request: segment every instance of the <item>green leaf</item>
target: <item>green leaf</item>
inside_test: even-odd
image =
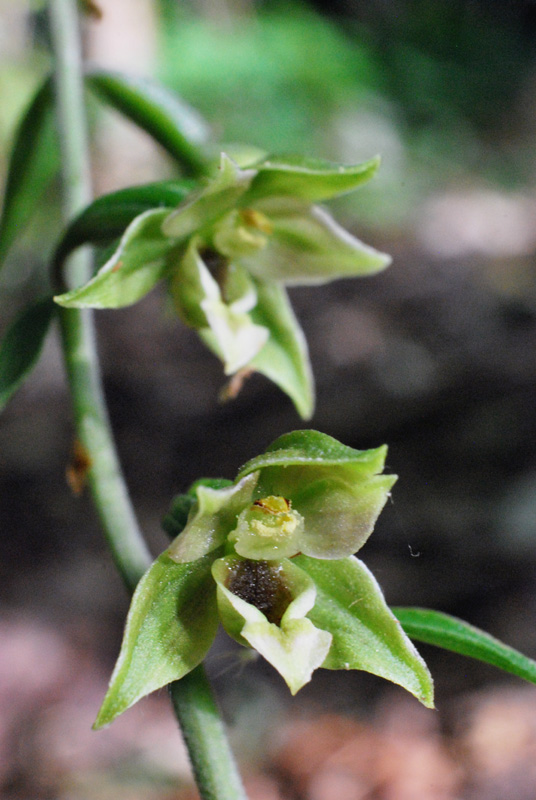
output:
[[[310,202],[322,201],[352,191],[372,178],[376,173],[380,163],[379,156],[356,165],[344,166],[331,162],[299,157],[271,157],[259,164],[252,165],[258,172],[248,195],[244,198],[246,203],[270,196],[291,196]]]
[[[214,561],[212,572],[218,588],[218,606],[223,625],[228,633],[241,643],[251,646],[265,658],[282,676],[294,695],[311,678],[312,672],[323,663],[329,650],[332,638],[329,632],[317,629],[305,616],[315,602],[315,587],[309,576],[287,559],[280,562],[253,561],[238,557],[230,556]],[[253,601],[262,602],[262,610],[255,605]],[[264,590],[266,596],[260,601]]]
[[[259,203],[256,207],[271,221],[272,233],[267,239],[267,245],[253,254],[240,256],[236,260],[252,273],[262,279],[280,281],[288,285],[320,284],[341,278],[360,277],[374,274],[386,268],[391,262],[391,257],[365,244],[336,223],[328,212],[317,206],[307,206],[293,198],[276,198]]]
[[[272,381],[291,398],[298,412],[303,419],[311,419],[314,409],[314,383],[306,340],[301,328],[295,316],[284,288],[276,284],[257,281],[258,302],[251,315],[254,322],[270,330],[270,336],[267,342],[249,365]]]
[[[433,707],[433,682],[426,665],[404,632],[401,625],[386,604],[382,592],[375,579],[363,563],[354,557],[336,561],[321,561],[301,555],[293,559],[293,563],[305,571],[314,581],[317,591],[317,597],[314,608],[307,615],[316,626],[333,634],[333,641],[329,654],[322,666],[328,669],[359,669],[367,671],[400,685],[418,698],[426,707]]]
[[[40,201],[43,192],[59,167],[59,152],[56,132],[52,122],[52,82],[48,78],[36,93],[19,125],[10,157],[0,227],[0,264],[3,262],[12,243],[21,232]]]
[[[102,71],[89,71],[86,76],[86,83],[97,95],[148,133],[178,161],[186,174],[194,176],[205,173],[206,168],[206,159],[201,149],[209,137],[209,129],[199,113],[162,85],[143,78]]]
[[[167,269],[167,257],[175,244],[162,234],[161,228],[162,222],[169,213],[169,209],[154,209],[145,212],[134,219],[125,232],[117,250],[112,257],[99,271],[93,279],[83,286],[54,298],[60,305],[73,308],[120,308],[135,303],[147,294],[165,274]]]
[[[94,725],[95,730],[105,726],[144,696],[187,674],[203,660],[213,641],[218,623],[215,586],[211,574],[212,555],[190,564],[177,564],[164,552],[152,565],[140,581],[132,598],[120,654],[110,681],[110,685]]]
[[[536,662],[481,630],[462,620],[444,613],[428,609],[395,607],[392,611],[401,623],[405,631],[411,638],[485,662],[532,683],[536,683]]]
[[[52,299],[48,297],[27,306],[15,319],[0,345],[0,410],[4,407],[11,396],[31,372],[37,362],[54,313],[56,309]]]
[[[54,260],[57,265],[62,263],[69,253],[76,248],[87,243],[104,243],[113,241],[121,236],[129,224],[138,216],[148,210],[160,208],[174,209],[196,185],[191,181],[166,181],[131,187],[100,197],[85,209],[69,224],[57,249]]]

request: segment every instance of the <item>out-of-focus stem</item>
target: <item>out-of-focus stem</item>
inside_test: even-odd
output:
[[[88,469],[87,476],[95,504],[117,567],[128,587],[132,590],[150,562],[150,556],[136,521],[117,455],[104,399],[96,346],[92,311],[60,308],[59,313],[65,362],[72,400],[77,435]],[[76,0],[50,0],[49,15],[54,61],[54,74],[57,123],[60,138],[65,222],[71,219],[92,200],[83,88],[80,37]],[[66,283],[70,288],[90,279],[92,272],[91,256],[88,250],[80,250],[69,259]]]

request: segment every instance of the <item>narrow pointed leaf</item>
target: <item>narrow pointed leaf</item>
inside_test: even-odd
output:
[[[317,627],[332,632],[333,640],[329,654],[322,666],[329,669],[359,669],[367,671],[400,685],[416,696],[425,705],[433,708],[433,683],[427,667],[404,632],[401,625],[386,604],[381,590],[373,576],[363,563],[354,557],[329,562],[312,559],[302,555],[293,559],[293,563],[308,573],[315,583],[317,591],[316,603],[308,616]]]
[[[57,138],[52,121],[52,82],[48,78],[35,95],[18,128],[10,157],[0,225],[0,265],[14,240],[20,234],[40,200],[43,192],[59,167],[59,154]]]
[[[120,308],[135,303],[148,293],[165,274],[167,267],[166,257],[175,244],[161,233],[162,220],[169,214],[169,209],[154,209],[145,212],[136,218],[126,230],[117,250],[91,281],[79,288],[55,297],[55,301],[64,307],[83,308]]]
[[[458,618],[431,609],[395,607],[391,609],[399,620],[406,632],[412,639],[437,646],[490,664],[532,683],[536,683],[536,662],[481,630]]]
[[[121,651],[110,681],[110,686],[93,727],[102,728],[142,697],[174,680],[179,679],[196,667],[204,658],[214,638],[218,623],[215,585],[211,575],[212,555],[189,564],[177,564],[164,552],[153,564],[140,581],[133,596],[127,620]]]
[[[267,283],[259,281],[257,285],[258,301],[251,315],[254,322],[270,330],[270,337],[265,345],[250,363],[251,367],[264,375],[273,382],[290,397],[302,419],[310,419],[314,410],[314,383],[306,340],[298,321],[295,316],[284,288],[276,283]]]
[[[343,166],[330,162],[299,157],[280,158],[275,156],[252,166],[259,171],[246,198],[247,202],[269,196],[290,196],[311,202],[322,201],[352,191],[372,178],[376,173],[380,163],[379,156],[356,165]]]
[[[111,242],[120,237],[131,222],[142,213],[151,209],[164,208],[172,209],[178,205],[195,185],[192,181],[165,181],[131,187],[100,197],[80,213],[69,225],[56,251],[55,263],[60,264],[72,250],[86,243],[102,243]]]
[[[5,406],[11,396],[28,376],[37,362],[55,310],[53,299],[49,297],[28,305],[15,319],[0,345],[0,410]]]
[[[102,71],[91,71],[86,76],[86,83],[97,95],[148,133],[177,160],[187,175],[196,176],[205,172],[206,160],[202,148],[209,138],[209,128],[198,113],[176,95],[162,85],[143,78]]]

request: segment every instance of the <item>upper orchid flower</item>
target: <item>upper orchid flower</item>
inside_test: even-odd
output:
[[[432,705],[433,691],[429,671],[384,601],[381,590],[364,564],[353,556],[368,537],[397,477],[382,473],[387,448],[359,452],[315,431],[295,431],[276,440],[264,454],[246,463],[234,481],[198,481],[187,495],[177,498],[166,527],[178,536],[141,579],[133,598],[121,652],[96,725],[105,725],[145,694],[187,674],[205,658],[220,620],[227,632],[241,644],[255,649],[279,671],[293,694],[309,681],[315,668],[365,670],[398,683],[418,697],[426,705]]]
[[[245,368],[260,371],[279,385],[290,396],[303,418],[311,417],[314,403],[314,391],[305,339],[288,301],[284,285],[320,283],[334,279],[375,273],[390,264],[390,258],[366,245],[338,225],[326,211],[314,203],[351,191],[374,175],[378,165],[378,158],[350,168],[317,162],[267,160],[244,170],[223,153],[218,172],[205,186],[190,193],[176,209],[157,207],[138,215],[127,228],[115,253],[87,285],[56,297],[57,302],[68,307],[118,308],[139,300],[161,279],[166,277],[178,314],[190,325],[197,329],[205,344],[222,359],[227,376]]]

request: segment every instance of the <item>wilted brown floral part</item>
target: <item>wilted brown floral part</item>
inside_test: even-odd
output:
[[[87,450],[81,442],[76,439],[73,445],[73,450],[71,462],[66,469],[66,481],[73,494],[80,495],[85,487],[87,479],[88,470],[91,468],[92,462]]]
[[[222,388],[218,396],[219,402],[224,403],[236,399],[243,387],[247,379],[254,374],[254,370],[247,367],[242,369],[238,370]]]

